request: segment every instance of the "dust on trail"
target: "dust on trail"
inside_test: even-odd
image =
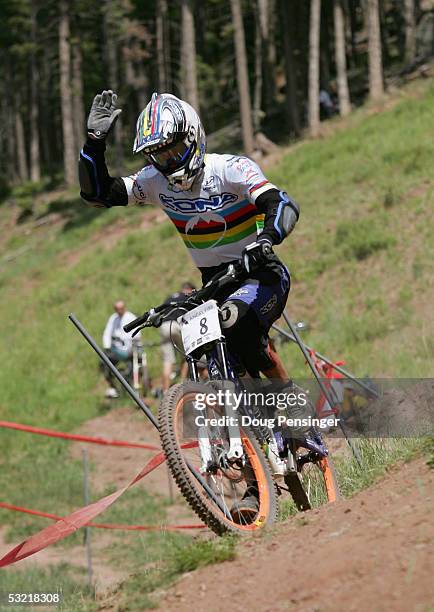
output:
[[[432,502],[434,473],[421,458],[410,463],[398,466],[380,482],[350,499],[296,516],[267,534],[250,539],[239,546],[237,557],[234,561],[207,567],[183,576],[177,584],[163,595],[159,603],[164,611],[188,612],[194,606],[195,612],[211,612],[229,609],[233,612],[273,612],[284,610],[328,612],[360,610],[388,612],[428,611],[434,605],[434,571]]]

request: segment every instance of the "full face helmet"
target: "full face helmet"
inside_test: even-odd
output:
[[[133,153],[142,152],[151,164],[166,177],[171,184],[183,190],[190,189],[197,175],[203,167],[206,148],[206,136],[198,114],[190,105],[171,94],[162,94],[154,93],[150,101],[137,120]]]

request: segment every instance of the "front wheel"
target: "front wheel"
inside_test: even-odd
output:
[[[233,532],[243,535],[262,529],[275,521],[277,513],[277,498],[275,486],[267,461],[259,444],[251,431],[246,426],[238,428],[243,452],[238,459],[228,460],[227,456],[230,446],[230,436],[226,425],[224,405],[211,405],[206,396],[213,390],[202,383],[189,383],[172,386],[161,401],[159,412],[159,424],[162,447],[165,452],[169,468],[184,497],[203,522],[219,535],[229,532]],[[249,500],[252,512],[238,511]],[[204,468],[204,455],[208,458]],[[198,411],[198,405],[204,406]]]

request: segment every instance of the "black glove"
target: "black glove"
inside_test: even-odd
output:
[[[97,94],[94,98],[87,122],[88,134],[91,138],[98,140],[105,139],[115,123],[122,110],[116,108],[117,95],[110,90],[104,90],[101,94]]]
[[[263,240],[259,239],[259,240],[245,247],[242,254],[242,262],[247,273],[259,268],[269,257],[272,252],[272,245],[268,240],[264,239]]]

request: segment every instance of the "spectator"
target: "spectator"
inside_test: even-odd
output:
[[[321,89],[319,95],[320,111],[321,119],[327,119],[331,117],[336,111],[335,105],[329,93],[325,89]]]
[[[184,311],[180,308],[174,308],[174,310],[166,317],[160,328],[162,357],[163,361],[163,369],[162,384],[163,392],[168,390],[176,361],[176,355],[173,343],[179,348],[183,349],[182,337],[180,327],[176,320]],[[194,285],[186,281],[182,286],[180,292],[175,293],[168,297],[166,301],[182,302],[186,296],[190,295],[195,289]],[[187,372],[187,363],[183,360],[180,373],[181,378],[186,378]]]
[[[112,363],[116,365],[120,362],[127,362],[126,378],[131,375],[132,369],[132,362],[133,344],[139,346],[141,343],[140,333],[133,338],[131,333],[124,332],[123,327],[136,318],[136,315],[126,310],[125,304],[121,299],[113,304],[114,312],[108,319],[103,335],[103,347],[104,351]],[[108,367],[101,363],[101,368],[108,386],[105,395],[108,398],[116,398],[120,395],[114,386],[114,377]]]

